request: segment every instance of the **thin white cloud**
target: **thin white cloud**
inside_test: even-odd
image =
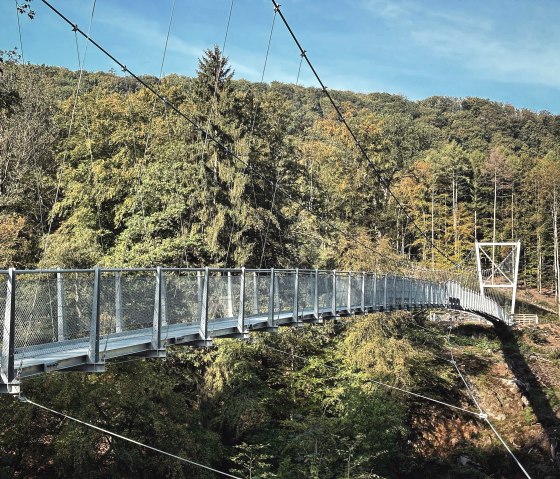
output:
[[[373,0],[362,0],[362,4],[364,8],[374,15],[384,17],[390,19],[402,19],[407,17],[417,9],[417,6],[413,3],[409,1]]]
[[[112,28],[118,28],[119,32],[131,38],[130,46],[136,46],[139,42],[145,45],[149,45],[155,53],[159,47],[162,51],[166,38],[166,32],[163,25],[151,20],[135,15],[129,11],[125,12],[111,4],[111,6],[100,10],[96,18],[96,22]],[[203,50],[202,46],[187,42],[175,35],[170,35],[168,47],[169,51],[195,58],[199,57]]]
[[[235,72],[236,77],[241,77],[251,81],[260,81],[261,73],[256,69],[252,67],[231,59],[230,56],[229,62]]]
[[[166,25],[121,9],[112,3],[97,12],[95,22],[109,29],[118,29],[119,33],[130,39],[128,48],[135,50],[131,57],[138,58],[138,53],[143,52],[153,56],[151,62],[160,64],[167,33]],[[182,63],[187,65],[180,73],[189,73],[194,71],[197,66],[197,61],[208,47],[197,41],[187,41],[173,33],[173,29],[169,38],[165,71],[169,70],[172,65],[176,67],[179,63],[176,57],[181,57]],[[237,74],[242,77],[256,81],[260,80],[260,73],[254,68],[236,59],[230,58],[230,63]]]
[[[362,0],[362,7],[371,14],[405,30],[415,45],[421,46],[424,50],[453,64],[471,71],[479,77],[501,82],[533,84],[556,88],[560,88],[560,60],[556,46],[559,42],[549,39],[539,38],[538,33],[530,37],[522,35],[503,35],[503,28],[487,17],[467,15],[462,12],[453,13],[437,10],[423,9],[422,3],[413,3],[407,0]]]

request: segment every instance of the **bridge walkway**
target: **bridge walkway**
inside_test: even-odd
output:
[[[291,326],[343,316],[398,310],[440,309],[445,308],[468,311],[505,322],[505,311],[494,300],[439,272],[419,271],[413,276],[364,272],[286,269],[251,270],[247,269],[187,268],[153,268],[61,270],[16,270],[0,271],[0,309],[5,311],[1,350],[1,392],[18,392],[21,379],[50,371],[77,369],[94,372],[104,372],[106,360],[133,355],[164,358],[166,346],[176,345],[208,346],[215,337],[244,337],[252,330],[274,331],[281,326]]]

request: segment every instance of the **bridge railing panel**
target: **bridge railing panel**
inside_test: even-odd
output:
[[[316,275],[314,271],[298,271],[298,309],[297,313],[302,316],[310,315],[314,313],[315,297],[315,279]]]
[[[343,311],[349,310],[349,300],[348,296],[349,286],[349,273],[336,271],[336,306],[338,310]]]
[[[7,367],[9,353],[7,349],[9,341],[9,324],[7,328],[6,322],[9,322],[9,312],[7,299],[8,289],[8,273],[3,270],[0,274],[0,311],[3,324],[2,333],[0,336],[0,371],[3,378],[7,378],[8,374]]]
[[[270,278],[271,274],[270,271],[247,271],[246,275],[245,310],[246,317],[250,317],[267,316],[269,309]]]
[[[405,304],[406,288],[406,282],[404,278],[400,276],[397,276],[396,281],[396,294],[395,303],[397,309],[403,309]]]
[[[210,326],[218,321],[234,319],[238,317],[240,305],[239,300],[241,285],[241,271],[226,271],[222,272],[209,270],[208,313],[208,319]]]
[[[335,273],[334,271],[318,271],[318,304],[319,312],[326,314],[335,314],[332,310],[336,299],[336,295],[334,291]]]
[[[413,298],[412,300],[415,307],[422,307],[423,305],[423,280],[419,279],[416,279],[414,284],[413,293]]]
[[[387,275],[376,275],[375,278],[376,283],[375,290],[375,298],[374,302],[376,309],[384,309],[387,307],[386,303],[387,287],[386,289],[387,283]]]
[[[296,271],[288,270],[274,270],[274,279],[275,283],[274,288],[274,311],[275,315],[285,315],[293,313]]]
[[[99,288],[100,292],[100,335],[114,335],[138,331],[139,334],[152,327],[156,303],[157,281],[157,272],[153,269],[131,269],[119,271],[101,271]]]
[[[376,309],[377,304],[376,303],[376,291],[377,279],[375,273],[366,273],[365,278],[364,298],[365,308],[367,309],[369,308]]]
[[[16,359],[21,362],[35,351],[40,351],[41,354],[51,354],[75,348],[77,342],[86,343],[90,333],[92,314],[93,288],[93,274],[91,270],[78,271],[60,270],[47,270],[30,272],[14,272],[16,287],[14,342]]]
[[[396,306],[396,276],[389,274],[385,277],[387,278],[386,285],[386,305],[387,309],[394,309]]]
[[[363,273],[350,273],[350,289],[351,287],[350,296],[350,305],[352,310],[361,309],[362,305],[362,292],[364,277]]]
[[[185,270],[169,269],[163,271],[165,308],[164,309],[164,323],[168,327],[176,325],[191,325],[200,321],[202,301],[202,281],[204,272],[201,270]]]
[[[15,312],[15,347],[18,352],[24,352],[33,346],[50,344],[58,342],[57,325],[57,289],[56,276],[51,274],[33,273],[35,274],[17,275],[17,280]]]
[[[59,302],[58,307],[58,319],[62,326],[58,328],[58,341],[66,340],[85,339],[89,337],[91,324],[93,301],[93,296],[94,276],[93,272],[65,272],[57,274],[58,298]]]

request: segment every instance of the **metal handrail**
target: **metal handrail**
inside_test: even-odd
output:
[[[492,298],[483,296],[455,274],[446,275],[439,271],[434,271],[431,278],[418,278],[404,274],[291,268],[283,269],[142,267],[113,268],[99,266],[87,269],[57,268],[30,270],[8,269],[5,274],[6,295],[3,332],[0,359],[0,388],[10,392],[17,388],[19,375],[36,374],[50,368],[75,367],[74,360],[90,371],[102,370],[105,358],[101,344],[116,348],[128,339],[128,346],[111,354],[134,354],[138,350],[162,355],[167,344],[182,342],[209,344],[213,337],[237,335],[245,336],[250,327],[274,331],[280,325],[298,324],[302,321],[320,321],[324,318],[400,309],[447,308],[478,312],[507,322],[503,308]],[[17,355],[22,365],[25,357],[28,370],[18,372],[14,362]],[[53,350],[58,358],[70,355],[69,364],[57,359],[53,365],[49,355]]]

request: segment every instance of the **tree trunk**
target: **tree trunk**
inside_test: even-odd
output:
[[[560,293],[559,295],[560,287],[560,259],[558,237],[558,215],[557,192],[555,187],[553,193],[552,212],[553,228],[554,264],[555,290],[555,294],[557,309],[557,313],[560,318]]]
[[[432,187],[431,202],[431,261],[432,271],[435,267],[435,253],[434,244],[435,238],[434,223],[435,225],[434,218],[434,191]]]
[[[493,227],[492,242],[495,243],[496,241],[496,222],[497,200],[497,168],[495,168],[494,181],[494,191],[493,214]],[[495,270],[495,247],[493,244],[492,249],[492,284],[494,284]]]
[[[459,251],[458,221],[458,189],[456,177],[453,171],[452,180],[452,207],[453,223],[454,245],[454,253],[456,257],[458,257]]]

